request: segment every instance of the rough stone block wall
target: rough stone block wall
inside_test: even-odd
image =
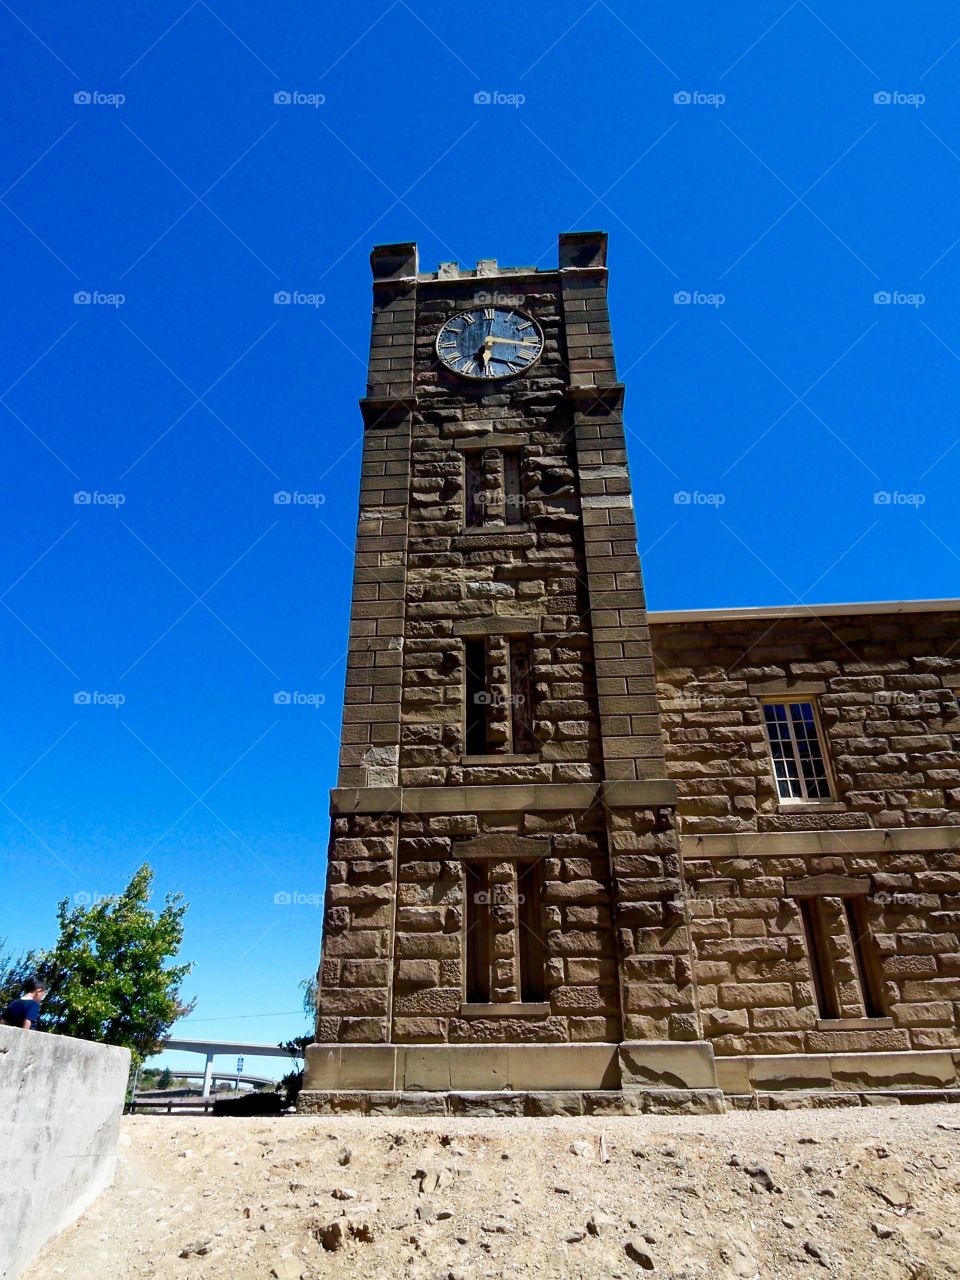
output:
[[[651,625],[669,774],[677,782],[682,834],[960,825],[960,721],[956,691],[960,686],[960,620],[955,613],[911,613],[902,615],[865,615],[659,624]],[[777,796],[759,699],[817,687],[810,696],[817,704],[836,792],[835,805],[781,803]]]
[[[688,841],[685,863],[700,1004],[705,1032],[719,1055],[842,1052],[951,1048],[960,1045],[960,851],[946,845],[940,850],[864,855],[791,856],[785,853],[729,858],[697,858],[696,841]],[[822,874],[865,880],[863,947],[875,957],[881,981],[882,1014],[892,1025],[825,1027],[817,1009],[798,903],[788,891],[788,881]],[[844,927],[841,899],[826,892],[822,899],[843,1020],[864,1018],[848,931]]]
[[[719,1055],[849,1052],[954,1048],[960,1045],[960,830],[960,725],[956,691],[960,686],[960,622],[955,612],[922,612],[722,621],[651,622],[669,771],[678,786],[684,870],[699,999],[705,1032]],[[823,803],[779,800],[760,707],[762,698],[803,697],[816,704],[835,795]],[[837,1016],[819,1015],[796,884],[825,876],[817,895]],[[857,934],[863,954],[876,966],[879,1008],[868,1020],[844,896],[860,902]]]
[[[394,980],[394,1039],[398,1042],[511,1042],[616,1041],[620,1039],[618,981],[608,882],[609,870],[604,819],[599,810],[559,813],[548,816],[488,813],[431,817],[407,815],[401,817],[398,878],[397,947]],[[534,1015],[486,1017],[462,1013],[466,944],[465,878],[463,858],[470,857],[471,840],[486,837],[510,841],[518,830],[522,838],[548,836],[551,850],[542,859],[547,1012]],[[514,859],[486,858],[491,891],[488,910],[493,950],[493,1002],[520,1001],[517,946],[517,882]]]
[[[385,1042],[389,1040],[389,1006],[392,969],[395,904],[395,866],[398,818],[391,815],[354,815],[332,819],[324,920],[323,956],[319,976],[317,1040],[333,1042]]]
[[[467,278],[421,286],[417,325],[415,387],[420,402],[413,416],[411,454],[411,506],[407,566],[400,775],[402,786],[475,785],[592,780],[601,777],[595,679],[592,666],[582,533],[560,338],[559,299],[557,285],[516,283],[524,308],[543,328],[546,349],[537,367],[496,391],[460,379],[438,367],[434,347],[438,326],[455,311],[471,305],[485,282]],[[487,634],[493,660],[492,695],[508,693],[502,638],[511,631],[510,620],[530,625],[536,754],[524,759],[464,761],[464,635]],[[519,454],[522,482],[522,524],[507,525],[493,467],[485,468],[487,523],[464,530],[464,459],[480,436],[491,440],[481,455],[488,463],[504,445]],[[489,756],[507,755],[510,740],[493,707]]]

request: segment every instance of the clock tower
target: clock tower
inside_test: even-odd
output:
[[[309,1045],[301,1111],[544,1114],[722,1109],[711,1047],[704,1041],[693,975],[685,887],[675,821],[675,787],[666,772],[622,421],[624,389],[617,379],[607,305],[606,236],[601,232],[561,234],[557,269],[508,268],[484,259],[471,271],[450,262],[420,273],[415,244],[379,245],[373,252],[373,310],[354,581],[339,777],[334,789],[315,1044]]]

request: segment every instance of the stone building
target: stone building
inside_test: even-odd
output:
[[[960,717],[960,601],[646,614],[606,294],[606,236],[589,232],[560,235],[557,270],[444,265],[421,274],[413,243],[373,250],[373,315],[349,652],[338,786],[334,791],[316,1041],[309,1049],[301,1109],[536,1114],[766,1106],[802,1098],[853,1103],[880,1092],[937,1096],[960,1086]]]

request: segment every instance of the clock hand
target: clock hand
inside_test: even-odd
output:
[[[528,346],[540,346],[537,340],[512,339],[497,337],[489,337],[484,341],[490,343],[496,343],[512,345],[521,347]]]

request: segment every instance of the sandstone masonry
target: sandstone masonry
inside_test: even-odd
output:
[[[373,251],[374,303],[349,654],[338,788],[334,788],[316,1044],[309,1047],[304,1109],[446,1110],[462,1105],[533,1110],[717,1109],[726,1092],[747,1097],[786,1077],[765,1067],[766,1058],[824,1055],[816,1087],[838,1090],[857,1064],[832,1069],[830,1055],[935,1052],[938,1088],[955,1085],[960,945],[946,918],[960,906],[960,859],[943,833],[957,824],[958,787],[957,610],[895,616],[739,618],[664,615],[648,626],[606,298],[606,236],[588,232],[560,236],[558,270],[501,269],[493,262],[420,274],[414,245],[381,246]],[[497,313],[522,315],[544,338],[538,361],[513,377],[486,381],[461,378],[438,359],[437,332],[452,317]],[[930,1077],[894,1057],[869,1080]],[[923,826],[926,845],[899,850],[893,841]],[[715,1056],[748,1064],[736,1075],[717,1076]],[[783,800],[783,786],[819,794]]]

